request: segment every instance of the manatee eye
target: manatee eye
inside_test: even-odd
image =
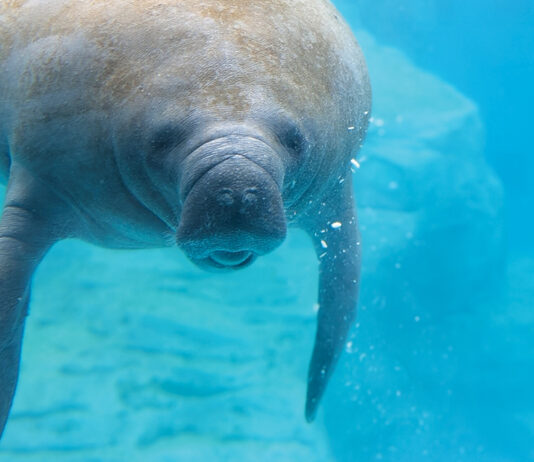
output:
[[[150,145],[153,151],[169,151],[181,143],[186,140],[186,130],[181,126],[177,124],[167,124],[156,131],[150,141]]]
[[[296,125],[290,124],[286,124],[282,130],[280,131],[278,136],[281,143],[287,150],[294,154],[298,155],[305,151],[306,141],[302,133]]]

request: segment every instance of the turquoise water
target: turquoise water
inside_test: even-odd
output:
[[[357,320],[316,422],[306,425],[303,415],[306,370],[314,333],[317,270],[312,248],[302,233],[292,232],[283,247],[236,275],[215,275],[195,269],[177,250],[109,251],[74,241],[57,244],[37,271],[25,339],[20,382],[11,416],[0,449],[0,462],[217,461],[337,462],[382,461],[534,462],[534,238],[531,129],[534,73],[534,2],[524,0],[478,2],[415,0],[409,2],[340,0],[336,3],[353,27],[368,60],[374,95],[373,120],[354,175],[364,248],[362,289]]]

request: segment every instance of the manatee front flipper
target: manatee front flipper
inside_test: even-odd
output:
[[[359,234],[352,190],[352,183],[350,177],[327,193],[323,201],[317,203],[307,217],[306,229],[313,241],[319,260],[319,308],[315,344],[308,374],[308,385],[306,405],[306,418],[310,423],[314,418],[321,398],[338,359],[344,347],[349,329],[355,317],[360,275],[360,251]]]
[[[45,193],[34,202],[28,195],[34,185],[32,181],[23,181],[21,177],[15,178],[11,175],[6,199],[0,222],[0,437],[3,431],[11,405],[17,382],[23,330],[29,302],[31,278],[36,267],[46,252],[56,239],[49,218],[40,215],[40,210],[33,207],[47,197]]]

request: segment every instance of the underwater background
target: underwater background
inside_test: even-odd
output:
[[[306,372],[314,336],[317,266],[311,245],[303,234],[292,230],[284,246],[240,273],[217,275],[199,271],[178,250],[116,251],[97,248],[78,241],[61,242],[42,263],[34,280],[31,312],[27,324],[18,391],[0,448],[0,462],[113,462],[117,461],[184,462],[357,462],[362,461],[513,462],[534,461],[534,151],[532,147],[534,92],[534,0],[339,0],[334,2],[353,28],[367,59],[373,88],[373,119],[354,177],[362,235],[363,275],[358,318],[315,423],[306,425],[303,414]]]

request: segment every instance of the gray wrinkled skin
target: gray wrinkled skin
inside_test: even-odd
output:
[[[105,247],[132,248],[179,246],[194,263],[211,270],[236,270],[276,248],[285,238],[287,226],[301,227],[311,236],[320,262],[319,306],[316,340],[309,371],[306,418],[312,420],[354,317],[359,283],[359,240],[349,165],[365,135],[370,107],[370,88],[364,61],[354,37],[333,6],[324,0],[3,0],[0,6],[0,177],[9,180],[0,229],[0,434],[4,428],[16,386],[24,321],[27,311],[32,273],[49,248],[59,240],[73,236]]]

